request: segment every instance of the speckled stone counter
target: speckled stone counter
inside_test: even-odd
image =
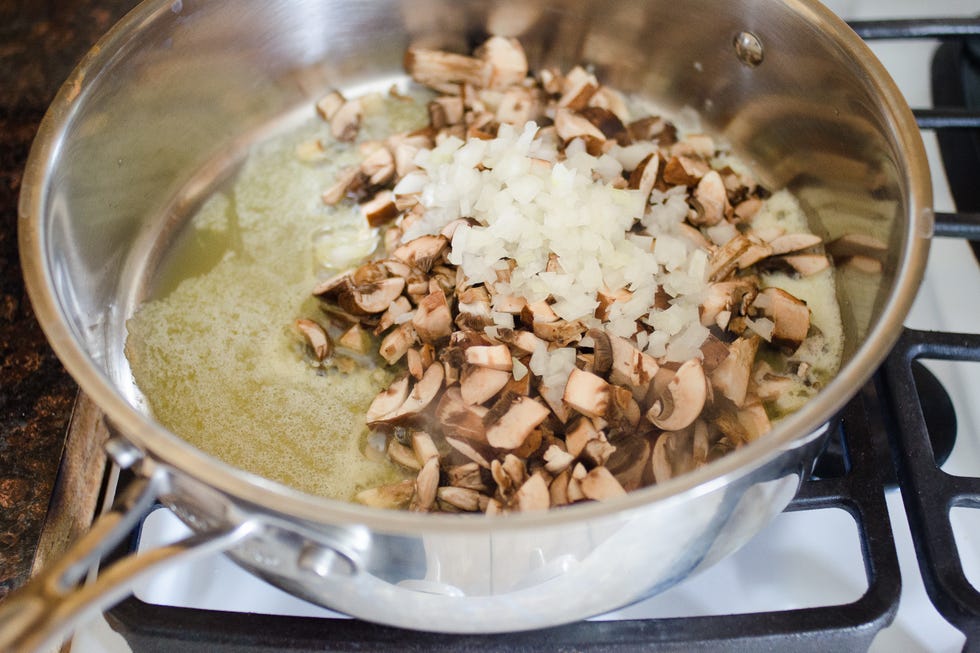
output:
[[[65,444],[66,431],[78,390],[50,349],[32,311],[22,280],[17,248],[17,203],[24,165],[37,127],[61,83],[88,49],[137,2],[133,0],[0,0],[0,598],[27,580],[38,548],[38,540],[51,498]]]

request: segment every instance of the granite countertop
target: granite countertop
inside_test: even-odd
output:
[[[87,50],[135,4],[136,0],[0,0],[0,119],[0,599],[28,579],[64,449],[67,429],[78,389],[48,345],[31,308],[22,279],[17,247],[17,204],[24,165],[36,130],[55,92]]]

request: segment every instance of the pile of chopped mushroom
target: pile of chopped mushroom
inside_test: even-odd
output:
[[[811,330],[808,305],[784,290],[761,286],[759,271],[776,269],[807,277],[831,266],[819,236],[752,227],[752,220],[768,193],[745,174],[717,164],[723,152],[707,134],[683,136],[668,120],[653,116],[631,119],[627,100],[580,66],[565,74],[549,69],[530,77],[524,51],[516,40],[493,37],[471,56],[411,47],[404,61],[412,79],[440,93],[429,104],[429,127],[360,144],[362,163],[341,173],[322,198],[327,205],[355,200],[370,226],[383,229],[384,254],[321,283],[314,291],[330,314],[351,321],[341,344],[364,352],[372,332],[380,341],[380,357],[404,372],[369,405],[365,421],[383,437],[388,458],[415,476],[400,483],[361,491],[355,500],[371,506],[427,511],[500,513],[542,509],[588,500],[602,500],[685,473],[753,440],[771,428],[764,403],[806,369],[776,371],[756,356],[762,347],[791,354]],[[362,117],[361,102],[333,92],[316,105],[337,140],[356,142]],[[328,330],[310,320],[297,323],[318,360],[332,355]],[[858,242],[852,255],[869,258]]]

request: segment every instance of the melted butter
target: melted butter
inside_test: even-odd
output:
[[[254,148],[234,182],[206,200],[173,251],[152,297],[129,319],[126,352],[135,379],[156,420],[198,448],[230,464],[309,493],[348,500],[359,490],[399,480],[401,474],[389,463],[373,461],[362,454],[368,434],[363,415],[374,396],[392,380],[376,364],[361,364],[348,374],[310,364],[290,323],[298,316],[326,322],[310,292],[316,281],[315,245],[327,223],[332,238],[361,239],[363,219],[353,208],[324,208],[318,196],[339,169],[357,159],[356,147],[332,147],[324,161],[303,164],[295,155],[297,144],[324,135],[324,123],[312,122],[295,132]],[[388,132],[414,117],[401,110],[390,121],[375,117],[370,132]]]

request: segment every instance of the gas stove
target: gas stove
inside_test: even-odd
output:
[[[980,150],[977,108],[980,103],[980,26],[865,22],[881,19],[921,18],[924,10],[941,17],[973,17],[979,9],[975,0],[937,0],[925,6],[917,0],[832,0],[827,4],[866,37],[913,107],[948,107],[963,101],[955,83],[966,77],[963,61],[973,61],[972,111],[918,111],[933,178],[936,209],[940,216],[925,278],[901,340],[881,370],[846,409],[825,454],[789,509],[738,553],[664,593],[614,613],[556,629],[496,636],[455,636],[408,632],[353,620],[285,594],[218,556],[175,567],[139,585],[132,597],[76,633],[69,649],[74,653],[140,651],[566,650],[833,651],[846,650],[946,652],[980,649],[980,407],[976,390],[980,385],[980,264],[969,242],[980,240],[980,160],[968,163]],[[141,550],[177,540],[188,532],[178,519],[162,507],[146,518],[128,546]],[[950,28],[975,35],[971,53],[960,38],[936,40]],[[109,473],[106,494],[111,497],[115,471]]]

